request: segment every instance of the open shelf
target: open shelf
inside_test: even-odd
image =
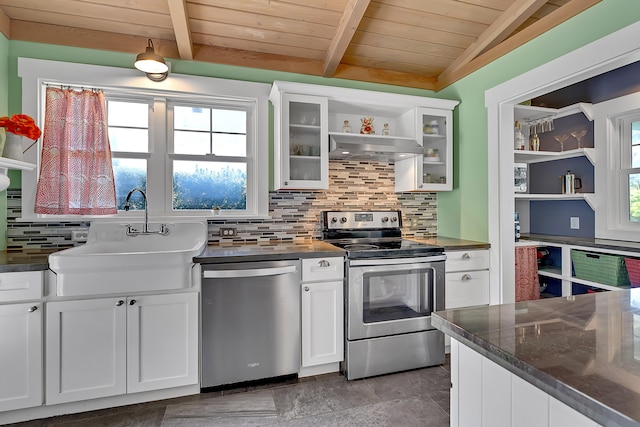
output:
[[[31,170],[35,169],[36,165],[34,164],[7,158],[0,157],[0,169],[5,175],[8,169],[23,170]]]
[[[594,282],[577,278],[572,276],[570,280],[574,283],[577,283],[592,287],[613,291],[622,290],[632,288],[629,286],[615,286]]]
[[[514,163],[527,163],[529,164],[543,162],[566,159],[580,157],[586,157],[592,165],[595,165],[595,148],[581,148],[559,152],[539,151],[523,150],[514,150]]]
[[[513,197],[517,200],[529,200],[536,201],[547,200],[551,201],[574,200],[583,200],[587,202],[591,209],[595,209],[595,195],[592,193],[559,194],[539,194],[519,193],[515,193]]]
[[[523,123],[532,122],[546,117],[559,118],[579,113],[583,113],[588,120],[593,121],[592,104],[586,103],[578,103],[559,109],[522,105],[516,105],[514,109],[515,120],[521,121]]]

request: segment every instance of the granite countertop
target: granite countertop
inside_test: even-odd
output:
[[[340,257],[345,255],[345,251],[328,243],[316,240],[311,241],[297,242],[284,242],[280,241],[272,244],[244,244],[236,246],[216,245],[208,245],[201,254],[194,258],[194,262],[203,264],[220,263],[244,261],[258,261],[287,260],[291,259],[336,256]]]
[[[603,425],[612,426],[640,426],[640,333],[640,288],[634,289],[554,298],[510,304],[475,307],[434,313],[432,320],[434,326],[573,408]]]
[[[409,238],[409,240],[412,240],[425,243],[432,244],[444,247],[447,251],[456,250],[489,249],[491,244],[485,242],[481,242],[448,237],[444,236],[438,236],[431,238]]]
[[[558,244],[574,246],[580,246],[597,249],[604,249],[620,251],[640,253],[640,243],[638,242],[611,240],[606,239],[586,238],[563,236],[558,236],[534,234],[526,234],[521,236],[520,241],[515,244],[519,246],[526,246],[529,241],[531,245],[538,243]]]
[[[54,248],[50,249],[36,249],[0,251],[0,273],[9,272],[38,271],[46,270],[49,268],[48,259],[49,254],[59,251],[64,248]]]

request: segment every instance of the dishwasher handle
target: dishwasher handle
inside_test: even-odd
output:
[[[243,278],[254,277],[273,276],[277,275],[295,273],[297,268],[294,264],[289,266],[264,268],[237,270],[203,270],[203,279],[216,278]]]

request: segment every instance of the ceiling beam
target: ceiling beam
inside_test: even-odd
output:
[[[573,0],[565,4],[552,13],[545,16],[507,39],[503,42],[483,53],[465,65],[452,72],[445,76],[441,74],[438,78],[435,90],[439,91],[501,57],[584,11],[601,2],[603,0]]]
[[[485,50],[493,47],[499,44],[503,41],[547,2],[547,0],[517,0],[508,8],[479,36],[477,40],[473,43],[440,74],[439,79],[445,79],[452,74],[470,62]]]
[[[180,56],[180,59],[192,61],[193,59],[193,45],[191,37],[191,32],[189,26],[189,19],[186,4],[186,0],[167,0],[176,40],[177,45]]]
[[[10,31],[11,25],[11,21],[9,17],[0,9],[0,33],[1,33],[8,39],[12,38],[11,37]]]
[[[371,0],[349,0],[342,15],[339,25],[327,51],[324,62],[323,73],[323,77],[333,77],[343,56],[359,25]]]

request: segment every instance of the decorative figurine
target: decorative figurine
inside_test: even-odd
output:
[[[344,120],[343,124],[343,128],[342,129],[343,133],[350,133],[351,131],[351,127],[348,120]]]
[[[390,128],[388,123],[385,123],[383,126],[382,134],[387,136],[390,135]]]
[[[373,125],[373,117],[363,117],[361,120],[362,124],[361,127],[360,134],[375,134],[375,131]]]

